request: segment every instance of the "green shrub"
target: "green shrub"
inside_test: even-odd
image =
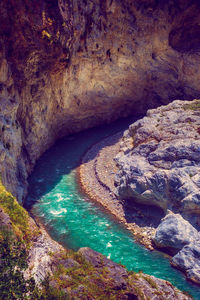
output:
[[[1,299],[28,299],[27,295],[31,296],[31,295],[35,289],[35,282],[33,278],[26,280],[24,277],[23,272],[27,267],[27,260],[26,262],[27,256],[26,249],[23,243],[19,239],[15,237],[13,233],[5,227],[1,227],[0,230],[0,291]]]
[[[28,240],[30,237],[31,232],[29,228],[29,217],[27,212],[26,211],[17,201],[12,195],[11,193],[7,192],[7,191],[0,181],[0,207],[2,207],[3,211],[8,214],[11,220],[12,224],[12,226],[16,234],[22,237],[22,239]]]

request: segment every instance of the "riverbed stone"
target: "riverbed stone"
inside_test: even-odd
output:
[[[200,239],[200,236],[197,230],[187,221],[179,214],[174,214],[170,211],[162,220],[160,224],[156,230],[155,235],[153,239],[157,247],[161,248],[165,248],[167,250],[171,253],[175,254],[176,253],[180,250],[186,245],[193,243],[197,240]]]

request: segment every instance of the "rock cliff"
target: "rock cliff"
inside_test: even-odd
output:
[[[186,272],[188,278],[198,283],[200,282],[200,266],[199,264],[200,252],[199,244],[200,238],[199,232],[200,228],[199,206],[200,192],[199,177],[200,157],[200,143],[199,139],[200,129],[200,100],[193,100],[192,102],[176,100],[170,104],[148,111],[147,116],[131,125],[124,135],[121,145],[121,150],[115,159],[118,167],[118,172],[115,179],[115,184],[117,188],[117,193],[120,199],[128,200],[134,207],[134,202],[138,202],[143,204],[161,208],[167,215],[162,219],[160,224],[157,228],[153,239],[157,247],[161,248],[174,255],[172,264],[178,267]]]
[[[193,102],[177,100],[167,106],[162,106],[157,109],[148,111],[147,116],[131,125],[125,134],[124,145],[116,160],[120,170],[119,175],[116,179],[119,196],[125,198],[134,198],[145,204],[149,204],[161,207],[164,210],[169,209],[188,215],[199,215],[199,185],[200,145],[199,136],[200,132],[199,121],[200,119],[199,100],[194,100]],[[198,219],[196,225],[198,226]]]
[[[0,99],[1,103],[0,120],[1,137],[0,142],[0,172],[4,184],[22,201],[27,178],[37,158],[58,138],[70,133],[121,117],[130,114],[141,114],[149,108],[164,104],[174,99],[192,99],[200,96],[200,91],[198,79],[200,70],[199,52],[200,48],[199,3],[194,0],[163,1],[149,0],[124,1],[118,0],[72,1],[58,0],[9,1],[3,0],[0,4],[0,19],[1,23],[0,34]]]
[[[200,6],[197,0],[160,1],[154,0],[138,0],[134,1],[122,0],[53,0],[25,0],[11,1],[2,0],[0,4],[0,131],[0,174],[4,184],[22,203],[26,191],[27,178],[39,156],[59,138],[68,134],[125,116],[131,113],[137,115],[143,113],[149,108],[168,103],[176,98],[189,99],[200,97],[200,91],[198,79],[200,70],[199,65],[200,37],[199,14]],[[33,263],[38,261],[40,251],[49,251],[52,241],[46,241],[42,236],[35,240],[35,247],[32,253]],[[31,267],[40,276],[44,276],[39,264]],[[142,285],[151,285],[152,279],[140,279]],[[4,223],[9,222],[8,215],[1,213]],[[49,266],[50,257],[48,261],[43,261],[45,268]],[[80,293],[85,291],[82,287],[78,287]],[[179,299],[189,299],[181,295]],[[176,293],[170,291],[175,298]]]

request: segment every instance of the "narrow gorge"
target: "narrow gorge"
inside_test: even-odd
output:
[[[33,197],[31,205],[35,206],[35,200],[40,200],[37,194],[37,189],[40,183],[38,178],[32,187],[29,179],[39,158],[58,140],[79,132],[80,143],[84,144],[81,135],[84,130],[104,125],[125,117],[141,118],[146,114],[147,110],[165,105],[177,99],[184,100],[200,99],[200,5],[198,0],[123,0],[50,0],[8,0],[2,0],[0,4],[0,131],[0,171],[2,184],[17,200],[20,205],[29,206],[29,197]],[[42,252],[44,257],[49,255],[51,246],[58,252],[63,248],[52,241],[45,232],[33,241],[40,252],[33,250],[32,255],[37,260]],[[15,224],[15,217],[3,216],[11,211],[4,206],[8,192],[2,191],[2,225]],[[170,209],[176,213],[175,206],[166,204],[168,200],[159,201],[160,194],[151,192],[151,204],[155,204],[155,198],[158,207],[165,210]],[[115,185],[119,185],[118,196],[122,198],[130,198],[131,191],[126,195],[125,186],[118,177]],[[198,223],[198,216],[193,216],[193,221],[186,213],[182,216],[192,223]],[[44,258],[44,269],[49,266],[51,259]],[[23,236],[27,235],[20,226],[16,233],[23,232]],[[198,132],[199,116],[198,114],[195,120]],[[38,218],[33,221],[35,229]],[[109,134],[118,132],[114,128]],[[119,158],[118,166],[123,165]],[[126,130],[128,125],[120,128]],[[38,197],[34,199],[34,191]],[[99,134],[102,138],[107,135]],[[54,238],[58,239],[54,231]],[[66,147],[66,160],[68,155]],[[193,123],[193,118],[188,123]],[[54,173],[51,178],[56,178]],[[81,261],[79,256],[77,263]]]

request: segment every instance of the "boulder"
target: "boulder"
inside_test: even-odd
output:
[[[185,272],[188,278],[189,279],[199,284],[200,284],[200,240],[197,241],[185,246],[174,256],[172,260],[172,264],[180,269]]]
[[[200,236],[197,230],[187,221],[179,214],[174,214],[171,212],[165,216],[156,230],[155,235],[153,239],[156,246],[160,248],[164,248],[169,252],[174,254],[178,252],[180,250],[186,245],[193,243],[200,238]]]

